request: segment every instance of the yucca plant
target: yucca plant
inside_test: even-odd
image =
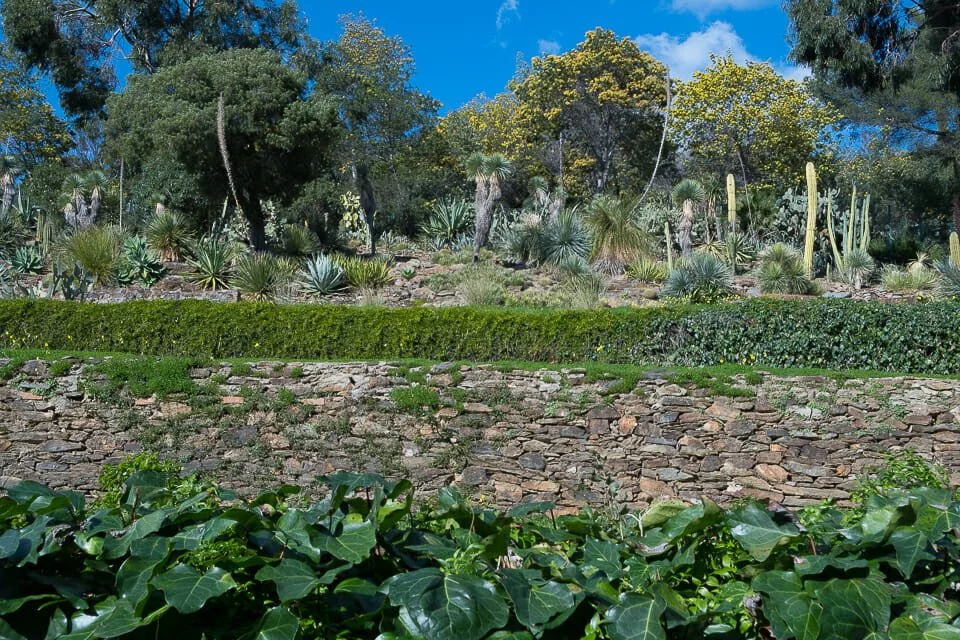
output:
[[[709,303],[725,298],[733,293],[733,273],[729,266],[712,254],[696,252],[690,258],[678,261],[676,266],[668,275],[661,290],[661,297],[685,298],[694,303]]]
[[[875,269],[875,264],[872,258],[865,249],[855,248],[844,255],[842,264],[843,268],[841,274],[841,278],[845,281],[851,284],[858,290],[862,289],[864,283],[868,281]]]
[[[0,211],[0,259],[10,259],[18,248],[25,242],[29,235],[25,225],[21,217],[13,207]]]
[[[23,246],[17,248],[10,260],[10,265],[13,270],[20,274],[38,274],[43,271],[45,264],[44,256],[36,246]]]
[[[160,253],[160,259],[167,262],[181,261],[189,249],[192,239],[192,233],[185,219],[177,212],[170,210],[165,210],[152,217],[145,231],[146,240],[150,247]]]
[[[684,179],[675,186],[672,194],[674,202],[681,203],[683,211],[678,230],[681,249],[683,257],[689,257],[692,253],[692,232],[695,220],[695,205],[703,203],[706,199],[706,190],[700,182],[690,179]]]
[[[809,294],[814,286],[806,274],[803,262],[803,258],[799,251],[783,243],[776,243],[761,254],[761,266],[757,274],[759,287],[762,293],[799,294]]]
[[[655,242],[650,234],[644,231],[638,226],[635,214],[635,206],[631,203],[609,196],[598,196],[588,206],[584,221],[592,236],[591,260],[597,269],[606,273],[621,273],[626,266],[642,257],[653,255]]]
[[[320,249],[320,242],[316,235],[306,227],[294,224],[287,224],[283,226],[281,237],[281,251],[286,256],[297,258],[301,258],[315,254]]]
[[[12,295],[14,287],[14,273],[7,263],[0,261],[0,298],[6,298]]]
[[[421,232],[431,241],[435,241],[436,251],[445,247],[451,248],[458,238],[469,232],[474,223],[473,209],[467,201],[444,199],[434,205],[432,213],[427,220],[421,227]]]
[[[553,218],[544,223],[540,231],[536,236],[536,244],[534,248],[538,261],[542,264],[558,266],[569,261],[579,259],[587,259],[589,252],[589,236],[578,209],[573,208],[562,210]]]
[[[317,255],[307,261],[301,273],[300,281],[305,290],[312,295],[325,296],[345,288],[344,272],[341,266],[334,261],[329,255]]]
[[[643,258],[638,261],[627,266],[626,271],[627,276],[636,281],[643,284],[656,284],[664,281],[667,276],[667,268],[665,264],[658,261]]]
[[[149,247],[146,239],[139,236],[132,236],[123,241],[121,253],[121,261],[116,274],[116,280],[118,284],[125,285],[137,282],[146,287],[151,286],[164,277],[166,271],[157,254]]]
[[[105,225],[95,225],[77,229],[66,239],[62,248],[68,263],[74,263],[79,264],[85,274],[91,278],[94,286],[104,283],[113,275],[121,260],[121,247],[122,235],[116,227]]]
[[[250,253],[242,256],[237,260],[233,280],[234,286],[244,295],[248,296],[255,301],[275,302],[284,292],[284,288],[291,282],[291,272],[289,264],[271,255],[264,253]]]
[[[949,258],[935,262],[934,267],[939,273],[940,277],[939,285],[937,289],[938,294],[942,297],[950,299],[956,299],[960,298],[960,265],[954,264]]]
[[[192,244],[190,250],[192,257],[188,259],[188,264],[194,269],[194,273],[190,275],[190,279],[204,289],[214,290],[228,288],[233,271],[232,263],[236,255],[234,244],[223,241],[216,237],[211,236],[202,238],[198,241]]]
[[[384,258],[365,259],[358,256],[337,256],[335,259],[343,270],[345,280],[350,287],[363,290],[376,290],[382,288],[393,281],[392,264]]]

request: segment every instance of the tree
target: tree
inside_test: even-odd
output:
[[[153,73],[166,66],[177,64],[198,55],[235,48],[267,48],[291,56],[305,41],[306,29],[294,0],[220,0],[216,2],[198,0],[5,0],[1,9],[6,36],[15,49],[22,53],[30,66],[49,72],[60,93],[63,108],[71,115],[87,116],[99,114],[116,84],[116,61],[120,56],[139,73]]]
[[[672,130],[675,141],[690,154],[690,172],[712,175],[737,174],[744,182],[783,188],[797,182],[806,162],[814,158],[821,163],[832,154],[830,134],[840,114],[814,98],[799,82],[785,78],[776,72],[770,64],[749,62],[742,65],[727,57],[714,57],[708,69],[694,73],[692,80],[679,86],[673,108]]]
[[[673,201],[682,203],[683,211],[679,228],[679,239],[683,256],[689,258],[693,252],[692,232],[695,220],[694,206],[701,204],[706,201],[706,191],[702,184],[692,179],[685,179],[677,184],[673,191]]]
[[[14,156],[6,155],[0,157],[0,213],[4,214],[12,207],[15,195],[16,181],[22,170],[17,160]]]
[[[11,156],[22,169],[27,170],[43,162],[59,160],[70,148],[70,139],[65,125],[56,115],[37,85],[35,78],[25,71],[17,59],[7,47],[0,45],[0,156]]]
[[[563,161],[560,178],[566,183],[568,173],[588,193],[604,192],[623,172],[621,164],[627,157],[652,169],[660,140],[666,104],[667,69],[664,65],[640,49],[633,40],[617,38],[613,31],[597,29],[587,33],[585,41],[568,53],[534,58],[528,74],[510,85],[519,102],[518,123],[528,134],[531,145],[558,145]],[[644,149],[641,156],[630,156],[630,149]]]
[[[249,242],[256,251],[266,250],[264,200],[287,203],[296,197],[303,186],[323,173],[332,163],[331,150],[337,134],[336,107],[326,94],[308,91],[306,74],[290,68],[274,53],[264,50],[236,50],[204,55],[150,75],[133,77],[125,91],[109,100],[108,139],[133,167],[166,157],[195,178],[208,210],[218,209],[227,197],[236,204],[249,224]],[[223,136],[218,136],[218,120],[223,126]],[[226,169],[223,155],[230,159]]]
[[[475,232],[473,252],[473,261],[478,263],[480,250],[488,243],[494,215],[494,209],[502,194],[501,183],[511,174],[511,164],[502,154],[487,155],[476,153],[467,160],[467,169],[473,176],[476,184],[475,201]]]
[[[82,229],[91,226],[97,222],[100,216],[101,206],[110,181],[106,174],[100,170],[94,170],[84,174],[75,173],[68,176],[64,182],[62,194],[66,203],[63,208],[64,217],[67,223],[74,229]]]
[[[435,119],[438,103],[414,88],[410,82],[415,68],[409,48],[400,38],[387,36],[381,28],[363,16],[345,15],[341,19],[342,34],[329,50],[330,66],[322,81],[328,90],[339,97],[340,118],[346,130],[343,146],[351,177],[358,195],[370,235],[371,252],[375,253],[378,233],[377,212],[385,208],[383,202],[378,202],[378,194],[386,188],[384,183],[396,179],[400,157]]]
[[[941,190],[929,182],[931,164],[941,164],[942,180],[937,180],[947,193],[947,202],[952,204],[955,226],[960,229],[960,125],[957,114],[960,97],[960,16],[956,3],[943,0],[787,0],[785,7],[791,21],[792,59],[812,67],[819,92],[838,104],[851,122],[869,128],[872,138],[880,137],[898,148],[900,157],[891,159],[905,174],[920,177],[914,197],[929,200],[929,193]],[[878,185],[883,189],[900,190],[901,184]],[[917,164],[912,169],[904,164]]]

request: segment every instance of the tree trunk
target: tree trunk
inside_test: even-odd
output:
[[[12,206],[15,193],[13,176],[6,174],[0,177],[0,186],[2,186],[2,206],[0,206],[0,210],[3,212],[7,212]]]
[[[954,192],[952,199],[952,214],[954,226],[956,231],[960,234],[960,193]]]
[[[242,208],[249,226],[249,240],[251,248],[256,252],[267,252],[267,246],[265,228],[265,220],[261,203],[256,197],[247,202],[242,203]]]
[[[688,258],[692,256],[692,230],[694,222],[694,209],[692,200],[686,199],[683,203],[683,213],[679,227],[679,240],[683,257]]]
[[[371,255],[376,255],[376,243],[377,235],[375,227],[375,218],[377,206],[373,188],[369,173],[369,169],[365,166],[361,165],[354,165],[354,176],[359,194],[360,204],[368,229],[371,253]]]

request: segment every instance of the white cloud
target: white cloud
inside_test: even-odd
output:
[[[639,47],[648,51],[670,68],[671,76],[684,80],[691,78],[694,72],[706,69],[709,65],[711,54],[722,56],[730,55],[740,64],[758,60],[749,53],[743,40],[728,22],[716,21],[703,30],[691,33],[685,39],[666,33],[641,35],[635,38]],[[776,70],[787,78],[801,80],[809,76],[809,71],[805,68],[773,63]]]
[[[777,4],[777,0],[672,0],[671,6],[674,11],[689,12],[697,15],[699,19],[703,20],[708,14],[726,10],[749,10],[772,5]]]
[[[505,24],[511,20],[514,16],[519,18],[519,0],[503,0],[497,11],[496,18],[496,25],[498,30],[501,30]]]
[[[538,42],[538,48],[540,55],[556,55],[560,53],[561,49],[560,43],[552,40],[540,39]]]

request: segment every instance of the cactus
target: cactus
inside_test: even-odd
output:
[[[667,263],[668,271],[672,271],[674,267],[673,258],[673,253],[671,233],[669,222],[665,222],[664,229],[667,251]]]
[[[950,262],[956,267],[960,267],[960,237],[956,231],[954,231],[949,235],[950,251]]]
[[[733,174],[728,174],[727,179],[727,193],[728,215],[728,224],[730,232],[734,232],[737,227],[736,198],[736,189],[735,180]]]
[[[839,274],[852,280],[859,290],[863,277],[868,277],[873,268],[873,262],[868,253],[870,241],[870,230],[869,211],[871,199],[869,194],[865,194],[861,206],[855,186],[852,191],[850,209],[846,223],[846,231],[843,238],[842,247],[836,242],[833,214],[833,194],[828,194],[827,215],[828,233],[836,269]]]
[[[807,206],[808,212],[807,217],[804,254],[804,270],[808,278],[813,278],[813,256],[816,231],[817,207],[818,203],[817,190],[817,177],[815,167],[812,162],[808,162],[806,166],[807,190]]]

